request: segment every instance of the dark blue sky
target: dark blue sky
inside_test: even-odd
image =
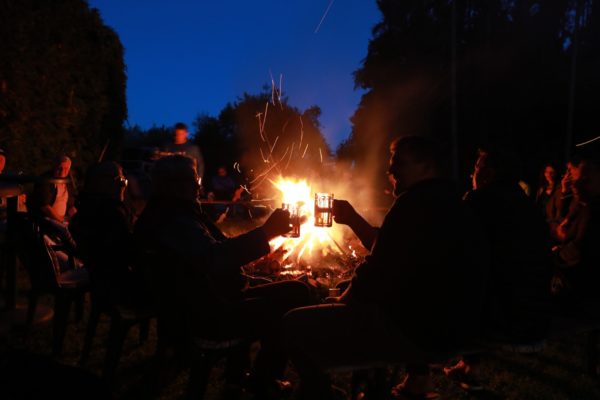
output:
[[[321,106],[323,131],[333,150],[350,132],[349,118],[354,111],[362,93],[354,90],[352,74],[366,55],[372,27],[379,21],[380,15],[374,0],[334,0],[318,32],[314,32],[332,0],[183,0],[173,1],[151,0],[89,0],[90,6],[99,9],[105,23],[115,29],[124,45],[128,79],[127,95],[130,124],[148,128],[154,124],[170,126],[179,120],[190,124],[199,112],[216,116],[227,102],[232,102],[244,92],[258,93],[264,84],[270,84],[270,70],[277,82],[283,73],[283,93],[289,97],[290,104],[303,110],[314,104]]]

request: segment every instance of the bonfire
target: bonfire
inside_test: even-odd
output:
[[[314,204],[316,195],[307,181],[281,177],[271,183],[279,190],[282,206],[290,210],[292,214],[303,221],[297,232],[275,238],[270,243],[272,252],[268,255],[245,267],[248,274],[266,276],[274,280],[289,279],[304,279],[313,285],[325,290],[335,286],[339,281],[350,278],[354,269],[363,259],[366,251],[355,237],[350,233],[348,228],[334,223],[331,227],[323,227],[315,226]]]

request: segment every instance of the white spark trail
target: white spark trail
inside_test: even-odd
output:
[[[303,159],[307,151],[309,143],[308,145],[308,142],[303,153],[302,158]]]
[[[584,142],[577,144],[576,143],[576,147],[580,147],[596,141],[599,140],[600,140],[600,136],[598,136],[594,138]]]
[[[334,2],[334,0],[330,0],[330,2],[328,6],[319,23],[314,32],[315,34],[318,33],[319,30],[328,13]]]

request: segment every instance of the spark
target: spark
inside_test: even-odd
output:
[[[270,153],[269,158],[273,152],[275,147],[276,147],[279,137],[280,136],[277,136],[270,150]]]
[[[292,158],[293,153],[295,144],[295,142],[293,142],[291,148],[290,157],[289,155],[288,161],[285,168],[283,169],[285,170],[287,169],[289,165]]]
[[[246,185],[240,185],[240,186],[244,191],[250,195],[252,194],[250,190],[248,189]]]
[[[262,120],[262,125],[260,129],[261,131],[261,136],[264,131],[264,129],[266,122],[268,111],[268,107],[269,103],[267,102],[266,101],[265,106],[264,116]]]
[[[328,13],[334,2],[334,0],[330,0],[330,2],[327,8],[314,32],[315,34],[318,33],[319,30],[322,24]]]
[[[234,164],[234,169],[239,173],[241,173],[241,167],[239,163],[239,162],[236,161]]]
[[[584,142],[577,144],[576,143],[576,147],[580,147],[596,141],[599,140],[600,140],[600,136],[598,136],[594,138]]]
[[[303,135],[303,122],[301,114],[299,117],[300,121],[300,140],[299,147],[300,149],[302,145]]]
[[[266,171],[256,177],[250,182],[251,184],[258,180],[259,179],[264,177],[274,168],[285,159],[289,150],[289,147],[287,147],[285,152],[281,159],[268,168]],[[257,186],[261,183],[263,182],[261,181]]]
[[[302,158],[303,159],[307,151],[309,143],[308,145],[308,142],[303,153]]]
[[[319,146],[319,150],[320,158],[321,163],[323,163],[323,157],[321,148]]]
[[[282,86],[283,74],[280,74],[279,87],[278,99],[280,106],[281,110],[283,110],[283,106],[281,101],[282,95]]]
[[[262,123],[261,119],[262,113],[260,113],[260,112],[256,114],[256,118],[258,119],[259,129],[259,133],[263,142],[265,142],[266,141],[263,135],[262,128]]]
[[[289,117],[285,122],[282,128],[282,134],[286,133],[285,132],[285,128],[286,129],[290,121]]]
[[[261,154],[261,157],[264,163],[269,163],[269,160],[264,157],[264,153],[263,152],[262,147],[259,147],[259,150]]]
[[[275,104],[275,82],[272,73],[271,69],[269,69],[269,73],[271,78],[272,89],[271,94],[271,101],[274,106]]]

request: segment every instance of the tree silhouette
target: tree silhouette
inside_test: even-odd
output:
[[[275,95],[271,92],[265,91],[255,95],[245,93],[233,103],[226,105],[217,118],[204,115],[199,115],[194,123],[196,143],[201,147],[207,164],[207,174],[211,176],[219,165],[227,165],[231,171],[234,167],[246,175],[250,190],[264,190],[267,183],[277,175],[308,177],[321,174],[323,166],[331,158],[331,151],[320,130],[319,118],[321,113],[318,107],[314,106],[302,111],[288,104],[287,98]]]
[[[359,169],[369,170],[374,180],[384,176],[386,161],[381,157],[393,137],[406,134],[425,134],[433,136],[450,149],[455,131],[460,176],[468,176],[477,145],[488,144],[513,147],[520,151],[527,165],[526,173],[533,175],[543,159],[564,157],[568,131],[571,124],[574,143],[590,137],[590,132],[597,132],[600,125],[597,120],[598,102],[593,94],[600,89],[598,75],[600,55],[598,28],[598,9],[593,7],[593,0],[558,0],[550,2],[527,0],[500,0],[478,1],[456,0],[405,1],[377,0],[383,16],[382,21],[374,27],[367,56],[355,76],[356,85],[367,90],[352,118],[353,128],[350,138],[339,147],[341,157],[355,161]],[[569,109],[574,117],[569,124]]]
[[[104,25],[97,10],[89,8],[85,0],[59,0],[50,2],[31,0],[5,0],[0,3],[0,111],[0,147],[7,149],[10,168],[36,173],[48,168],[49,161],[62,151],[75,158],[75,165],[85,165],[97,159],[108,142],[109,153],[115,154],[122,137],[122,124],[126,116],[125,88],[126,80],[123,58],[123,49],[118,37],[113,30]]]

